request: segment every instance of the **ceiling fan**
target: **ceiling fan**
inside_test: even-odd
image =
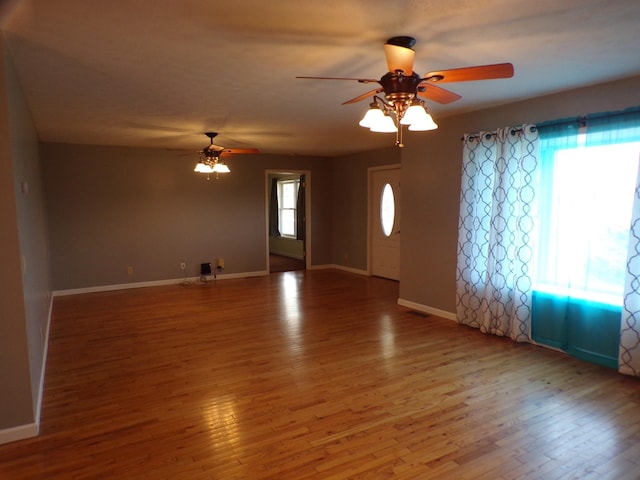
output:
[[[364,83],[378,83],[377,87],[343,103],[343,105],[355,103],[373,97],[370,109],[360,123],[362,127],[367,127],[376,132],[396,132],[396,145],[403,147],[401,126],[406,125],[409,130],[431,130],[438,127],[428,113],[421,97],[443,104],[447,104],[460,99],[460,95],[436,85],[436,83],[442,83],[510,78],[515,74],[512,63],[504,63],[434,71],[421,76],[413,70],[415,52],[412,48],[416,41],[412,36],[398,36],[388,39],[384,46],[388,70],[380,79],[360,78],[297,76],[302,79],[337,80],[349,80]],[[384,94],[383,99],[376,94]]]
[[[194,169],[195,172],[207,174],[207,181],[210,173],[215,173],[217,178],[220,173],[229,173],[230,169],[225,163],[223,157],[229,157],[236,154],[257,154],[260,150],[253,148],[227,148],[213,144],[213,139],[219,134],[216,132],[205,132],[205,134],[210,140],[210,144],[200,151],[201,156],[199,161]]]

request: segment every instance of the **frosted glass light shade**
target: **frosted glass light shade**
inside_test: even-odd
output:
[[[397,128],[393,120],[390,116],[383,114],[379,122],[374,125],[370,127],[370,130],[374,132],[385,133],[390,133],[397,132]]]
[[[384,44],[384,50],[387,62],[389,72],[394,72],[397,70],[401,70],[407,76],[411,76],[413,72],[413,66],[415,54],[415,51],[410,48],[403,47],[398,45],[388,44]]]
[[[224,163],[216,162],[212,168],[212,172],[219,173],[230,173],[230,170],[228,166]]]
[[[408,128],[408,130],[413,131],[424,131],[437,129],[438,125],[434,121],[430,114],[429,115],[425,110],[425,114],[423,118],[416,122],[411,124]]]
[[[194,169],[194,172],[201,173],[213,173],[215,169],[211,166],[201,161],[199,162],[198,162]]]
[[[418,104],[412,104],[406,111],[400,122],[403,125],[410,125],[421,122],[425,121],[425,117],[428,115],[425,109],[421,104],[417,103]]]
[[[371,128],[375,125],[383,121],[384,114],[379,108],[375,107],[371,107],[365,114],[359,123],[360,126],[367,128]]]

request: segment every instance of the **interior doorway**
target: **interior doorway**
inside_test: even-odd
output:
[[[310,264],[310,227],[311,190],[310,188],[311,172],[306,170],[289,170],[285,171],[267,170],[265,174],[266,182],[265,192],[266,230],[266,264],[268,273],[307,269]]]
[[[370,273],[375,276],[396,280],[400,280],[400,232],[401,210],[400,165],[391,165],[383,167],[374,167],[369,169],[369,257]]]

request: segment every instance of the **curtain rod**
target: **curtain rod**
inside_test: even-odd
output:
[[[588,122],[588,118],[587,115],[558,119],[541,122],[535,125],[539,128],[544,129],[548,127],[566,126],[568,127],[572,126],[576,126],[580,128],[586,126]]]
[[[640,106],[632,107],[623,110],[615,111],[592,113],[580,116],[566,118],[541,122],[536,124],[538,128],[542,128],[561,125],[565,124],[570,125],[576,125],[579,127],[584,127],[588,125],[589,120],[595,120],[607,118],[623,117],[628,115],[636,117],[640,112]]]
[[[490,131],[482,132],[483,137],[484,135],[487,139],[492,136],[497,134],[496,130],[492,131]],[[522,127],[514,127],[509,130],[512,135],[516,133],[524,131]],[[480,133],[476,134],[470,134],[467,139],[475,140],[480,138]],[[533,131],[535,131],[536,127],[537,126],[532,126]],[[464,135],[461,139],[461,141],[464,141]]]
[[[640,114],[640,106],[632,107],[620,111],[592,113],[590,114],[547,121],[538,123],[532,128],[540,129],[544,129],[547,127],[552,127],[564,125],[569,126],[586,127],[590,119],[595,120],[605,118],[611,118],[629,115],[636,115]],[[471,139],[480,139],[479,134],[472,134],[468,136]],[[522,127],[514,127],[512,130],[513,133],[522,131]],[[497,131],[482,132],[486,135],[495,135]],[[461,140],[465,140],[463,136]]]

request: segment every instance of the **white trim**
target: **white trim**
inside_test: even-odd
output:
[[[174,285],[201,283],[200,276],[195,277],[132,283],[97,286],[53,291],[51,301],[52,302],[54,297],[68,296],[89,293],[95,293],[120,290],[151,287],[155,286]],[[245,272],[229,274],[217,274],[215,279],[210,277],[208,281],[253,277],[270,275],[266,269],[262,271]],[[306,268],[310,270],[335,269],[361,275],[369,275],[367,271],[350,267],[334,264],[327,264],[323,265],[311,265]],[[51,317],[52,308],[50,305],[49,318],[47,329],[47,339]]]
[[[457,317],[455,313],[442,310],[427,306],[402,299],[398,299],[397,304],[411,309],[417,311],[437,316],[448,320],[457,321]]]
[[[35,422],[39,432],[42,405],[47,361],[49,340],[53,306],[53,294],[49,294],[49,300],[47,320],[45,328],[43,355],[38,389],[38,396],[36,405]]]
[[[91,293],[148,287],[170,285],[176,285],[200,283],[200,276],[195,277],[165,280],[120,284],[109,285],[72,289],[60,290],[52,292],[54,297]],[[227,274],[217,274],[215,278],[210,277],[210,281],[239,278],[262,276],[269,275],[268,271],[264,270],[262,271],[246,272]]]
[[[4,444],[29,438],[36,437],[39,432],[39,427],[35,422],[27,424],[0,430],[0,444]]]

